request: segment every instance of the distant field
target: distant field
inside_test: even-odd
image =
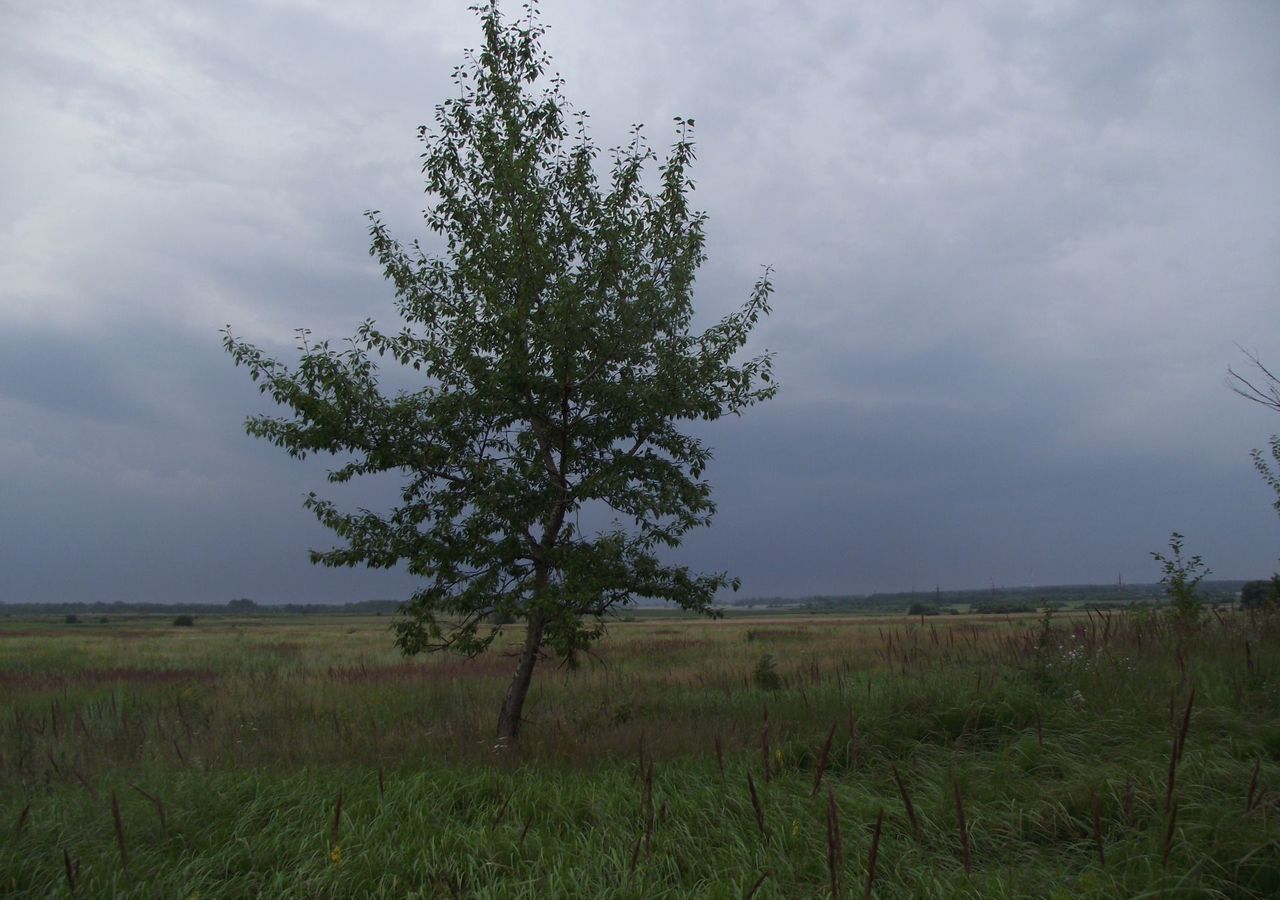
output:
[[[314,897],[805,897],[865,895],[873,849],[875,897],[1270,897],[1280,895],[1280,617],[1213,614],[1196,634],[1179,635],[1151,613],[1072,614],[1044,623],[1035,616],[850,617],[761,614],[710,622],[641,612],[617,625],[575,671],[544,661],[536,672],[523,743],[512,759],[494,755],[491,735],[521,629],[509,629],[496,651],[475,661],[445,655],[407,661],[393,649],[388,616],[200,617],[192,628],[145,616],[69,624],[57,619],[0,619],[0,894],[17,896]]]

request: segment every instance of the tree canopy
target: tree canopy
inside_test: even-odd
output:
[[[402,327],[391,332],[366,319],[341,350],[300,330],[298,363],[287,366],[225,330],[224,347],[287,415],[250,417],[246,430],[300,457],[322,452],[343,458],[327,477],[336,484],[370,473],[403,473],[399,504],[388,512],[346,511],[312,492],[305,504],[342,542],[310,557],[327,566],[406,567],[424,583],[403,605],[396,642],[407,653],[451,648],[473,656],[486,650],[508,620],[525,623],[523,649],[499,719],[500,740],[515,738],[534,663],[546,649],[571,663],[601,632],[606,615],[637,597],[659,598],[710,615],[717,592],[738,584],[725,573],[698,573],[662,558],[690,529],[709,524],[715,508],[705,473],[712,451],[686,425],[736,413],[775,394],[769,353],[738,360],[753,328],[768,311],[772,288],[766,268],[739,309],[703,330],[694,329],[693,286],[704,253],[705,214],[690,208],[693,119],[675,119],[675,141],[661,161],[638,128],[604,160],[587,132],[586,115],[572,110],[541,46],[543,27],[532,3],[512,22],[491,2],[477,8],[484,41],[453,73],[458,95],[436,106],[434,127],[421,127],[422,169],[433,204],[424,215],[439,252],[397,242],[377,211],[369,211],[371,250],[393,286]],[[380,387],[380,365],[388,359],[417,373],[417,387],[389,394]],[[608,509],[612,524],[592,531],[579,523]]]

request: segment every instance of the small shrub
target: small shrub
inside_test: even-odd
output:
[[[1185,560],[1182,555],[1184,536],[1176,532],[1172,532],[1169,544],[1171,556],[1167,557],[1157,551],[1150,554],[1161,565],[1163,574],[1160,580],[1172,604],[1171,617],[1176,625],[1184,630],[1193,628],[1199,624],[1202,610],[1198,589],[1200,582],[1212,572],[1203,562],[1199,554]]]
[[[194,617],[188,614],[182,614],[175,617],[172,624],[175,626],[182,626],[187,627],[196,625]]]
[[[774,691],[782,688],[782,680],[776,669],[776,663],[771,653],[764,653],[759,659],[753,671],[753,680],[756,686],[763,690]]]
[[[66,624],[80,624],[81,621],[77,614],[67,614],[64,620]]]

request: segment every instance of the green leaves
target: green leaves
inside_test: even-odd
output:
[[[1276,511],[1280,514],[1280,473],[1280,450],[1280,436],[1274,435],[1270,438],[1269,445],[1270,454],[1276,465],[1273,470],[1260,449],[1251,450],[1251,457],[1255,468],[1275,494],[1277,499],[1272,504]]]

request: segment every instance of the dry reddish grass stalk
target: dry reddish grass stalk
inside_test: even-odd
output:
[[[175,704],[179,717],[180,721],[184,728],[188,741],[192,740],[193,736],[193,730],[186,716],[185,711],[182,705],[180,696],[175,700]]]
[[[767,834],[765,825],[764,812],[753,779],[748,771],[747,776],[750,797],[755,815],[758,827],[763,837]]]
[[[1173,801],[1169,811],[1169,820],[1163,842],[1162,853],[1162,866],[1167,866],[1167,862],[1171,851],[1177,818],[1178,808],[1177,802]]]
[[[1188,698],[1182,719],[1181,727],[1175,744],[1178,761],[1180,762],[1185,749],[1185,744],[1189,727],[1192,709],[1195,699],[1196,692],[1194,687],[1193,687]]]
[[[96,803],[100,800],[98,793],[94,787],[87,781],[83,775],[73,768],[68,768],[71,774],[89,794],[93,801]]]
[[[111,802],[115,833],[118,845],[121,861],[122,868],[128,870],[128,858],[123,825],[118,799],[113,789],[111,796]]]
[[[839,879],[843,856],[843,852],[839,821],[839,815],[832,788],[828,785],[827,826],[827,856],[832,898],[839,897]]]
[[[1246,798],[1246,812],[1251,812],[1255,805],[1255,795],[1259,780],[1261,761],[1261,757],[1258,757],[1255,762]],[[20,819],[19,831],[21,827],[21,821]],[[24,809],[24,817],[26,811]],[[29,803],[27,808],[29,809]]]
[[[725,774],[724,770],[723,743],[720,735],[717,733],[714,739],[714,745],[717,763],[722,781]]]
[[[653,773],[653,763],[650,759],[647,769],[643,774],[643,778],[641,788],[641,795],[640,812],[642,817],[646,818],[650,818],[653,812],[652,797]]]
[[[340,832],[340,827],[343,799],[342,789],[339,789],[336,799],[331,829],[331,843],[335,845],[339,844]]]
[[[768,783],[771,779],[771,765],[769,747],[769,727],[767,718],[762,728],[760,742],[761,740],[762,765],[764,782]]]
[[[820,787],[823,776],[827,767],[829,754],[836,729],[836,723],[833,722],[831,726],[820,754],[815,773],[815,777],[811,797],[815,797]]]
[[[504,816],[512,798],[514,795],[514,791],[508,793],[506,797],[503,801],[495,815],[494,822],[494,827],[498,826],[501,822]]]
[[[905,785],[895,764],[891,766],[891,771],[900,793],[904,806],[907,815],[912,827],[913,833],[917,840],[921,838],[921,829],[909,792]]]
[[[858,749],[858,730],[852,707],[849,708],[848,715],[848,725],[850,736],[850,765],[856,765]]]
[[[642,814],[645,825],[644,842],[647,856],[652,854],[652,835],[655,819],[653,801],[653,783],[654,765],[652,759],[650,759],[644,781],[642,801]]]
[[[953,792],[957,815],[957,823],[962,851],[963,864],[966,874],[971,873],[971,856],[967,824],[962,795],[958,783],[953,777]]]
[[[1096,793],[1091,793],[1092,828],[1100,865],[1105,866],[1105,861],[1104,844],[1101,829],[1100,806],[1099,798]]]
[[[881,837],[884,812],[882,807],[878,813],[873,833],[867,868],[867,878],[864,891],[864,900],[871,897],[874,884],[879,843]]]
[[[80,864],[78,860],[73,861],[65,847],[63,851],[64,867],[70,895],[76,895],[78,878],[80,870]]]
[[[753,884],[744,895],[744,900],[751,900],[759,890],[768,876],[767,871],[761,873],[757,880]]]
[[[167,842],[169,837],[167,826],[167,820],[166,811],[163,803],[157,796],[153,795],[134,784],[129,785],[138,793],[151,802],[156,810],[161,827],[162,839]]]
[[[31,805],[29,801],[23,808],[18,817],[14,831],[14,838],[19,837],[24,829],[29,816]],[[1252,789],[1250,795],[1250,800],[1252,797]],[[1255,771],[1255,782],[1256,780],[1256,769]]]
[[[1165,803],[1167,811],[1172,808],[1178,761],[1178,750],[1176,738],[1171,749],[1167,778]]]

